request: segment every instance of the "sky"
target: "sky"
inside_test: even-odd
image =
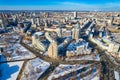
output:
[[[0,0],[0,10],[120,10],[120,0]]]

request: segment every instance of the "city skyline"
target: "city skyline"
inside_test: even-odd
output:
[[[101,10],[114,11],[119,11],[120,9],[120,1],[118,0],[102,0],[99,2],[96,0],[88,1],[90,0],[84,0],[86,1],[80,0],[73,0],[75,1],[71,0],[51,0],[53,1],[49,0],[40,1],[38,0],[34,1],[30,0],[25,0],[27,1],[21,0],[20,1],[14,0],[10,1],[6,0],[0,0],[0,10],[91,10],[89,11],[93,10],[97,11]]]
[[[94,3],[89,1],[84,2],[76,1],[72,2],[72,1],[67,2],[46,0],[48,2],[42,1],[35,2],[31,1],[27,2],[22,0],[18,2],[14,0],[11,2],[3,1],[7,3],[0,3],[3,9],[4,10],[0,10],[0,79],[3,80],[120,80],[120,11],[114,11],[119,9],[118,5],[114,6],[106,1],[102,1],[99,3],[94,1]],[[97,10],[98,6],[102,8],[105,10]],[[8,9],[12,9],[12,6],[14,10],[6,10]],[[118,4],[115,0],[114,3]],[[88,5],[82,5],[83,3]],[[63,5],[68,5],[66,6]]]

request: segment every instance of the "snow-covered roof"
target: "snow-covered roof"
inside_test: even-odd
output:
[[[35,35],[39,35],[40,36],[44,34],[44,32],[36,32]]]

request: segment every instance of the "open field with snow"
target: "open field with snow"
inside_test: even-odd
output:
[[[47,70],[50,66],[51,65],[47,62],[38,58],[34,58],[36,59],[33,59],[29,61],[28,61],[22,74],[22,76],[20,80],[36,80]]]

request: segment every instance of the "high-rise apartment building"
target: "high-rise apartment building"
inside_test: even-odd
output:
[[[77,40],[78,38],[79,40],[80,34],[80,24],[78,22],[77,24],[72,30],[72,38]]]
[[[55,58],[55,60],[58,56],[58,46],[56,41],[55,43],[54,39],[50,44],[48,50],[48,56],[52,58]]]
[[[77,12],[74,12],[74,18],[77,18]]]

